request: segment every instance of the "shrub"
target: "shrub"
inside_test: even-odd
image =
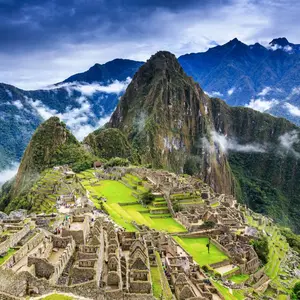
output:
[[[292,248],[300,254],[300,236],[293,233],[290,229],[286,228],[281,228],[280,231],[283,236],[285,236],[286,239],[290,247]]]
[[[294,286],[292,292],[292,296],[291,294],[292,298],[291,299],[295,300],[299,300],[300,298],[300,282],[296,282]]]
[[[254,248],[259,258],[263,264],[266,264],[268,260],[269,249],[267,237],[263,236],[262,235],[259,239],[251,241],[251,244]]]
[[[155,198],[155,196],[149,191],[146,192],[141,195],[141,200],[144,205],[149,205]]]
[[[215,225],[216,224],[212,221],[205,221],[203,224],[204,227],[207,228],[213,228]]]
[[[107,168],[117,166],[127,166],[129,165],[129,161],[128,159],[117,157],[113,157],[115,158],[111,158],[106,164],[105,162],[104,168]]]

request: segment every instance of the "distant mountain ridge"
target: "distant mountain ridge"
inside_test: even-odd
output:
[[[66,122],[68,127],[75,133],[77,138],[81,139],[89,133],[96,129],[107,120],[114,110],[120,98],[134,74],[143,64],[143,62],[125,59],[116,59],[104,64],[96,64],[85,72],[76,74],[48,88],[34,91],[27,91],[5,84],[0,84],[0,125],[3,130],[0,133],[0,171],[8,167],[14,162],[19,162],[33,132],[41,122],[51,116],[56,115]],[[271,40],[269,46],[265,47],[257,43],[253,45],[246,45],[235,38],[224,45],[214,47],[203,53],[187,54],[177,58],[186,73],[194,78],[210,96],[222,98],[229,104],[235,106],[247,106],[279,116],[284,117],[300,126],[300,45],[290,43],[285,37]]]
[[[98,63],[91,67],[88,71],[70,76],[70,77],[63,81],[63,83],[70,82],[74,82],[95,83],[93,82],[105,83],[116,80],[121,81],[125,81],[128,77],[132,77],[137,70],[144,62],[137,61],[125,59],[115,59],[104,64],[98,64]]]

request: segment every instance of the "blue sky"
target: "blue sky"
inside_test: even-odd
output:
[[[22,88],[28,89],[40,87],[60,81],[77,72],[84,71],[97,62],[102,63],[118,57],[140,60],[145,60],[158,50],[168,50],[178,55],[191,52],[198,52],[206,50],[216,44],[222,44],[236,37],[246,43],[258,42],[265,44],[277,37],[286,36],[290,42],[300,43],[299,31],[300,25],[299,15],[300,7],[300,1],[292,0],[279,0],[275,1],[267,0],[176,0],[153,1],[141,0],[46,0],[42,1],[32,0],[0,0],[0,34],[1,38],[0,57],[0,81],[12,84]]]

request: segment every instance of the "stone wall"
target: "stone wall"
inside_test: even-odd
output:
[[[151,293],[152,290],[152,286],[150,282],[140,281],[131,281],[130,283],[130,287],[129,291],[139,291],[139,293],[143,294],[147,294]]]
[[[2,255],[6,253],[9,249],[14,247],[30,230],[30,228],[29,224],[25,224],[23,228],[17,232],[10,235],[4,242],[0,244],[0,255]]]
[[[211,239],[211,243],[215,245],[219,250],[223,252],[228,256],[230,257],[230,254],[227,249],[223,246],[217,241],[215,239]]]
[[[54,274],[55,270],[55,267],[46,260],[48,259],[31,256],[29,256],[28,259],[28,266],[34,265],[35,267],[35,275],[39,278],[43,278],[50,279],[50,277]]]
[[[223,261],[211,264],[209,266],[213,268],[217,268],[228,265],[229,263],[230,265],[230,260],[228,259],[227,259],[223,260]]]
[[[12,256],[7,260],[3,266],[6,268],[10,268],[24,257],[31,251],[39,244],[42,242],[45,237],[44,233],[40,232],[39,232],[32,238],[23,246]]]
[[[72,236],[75,241],[77,245],[84,244],[85,244],[86,241],[90,230],[89,221],[89,217],[79,216],[74,216],[71,221],[72,222],[83,222],[83,229],[76,230],[72,230],[65,228],[62,229],[62,236],[65,237]]]
[[[55,284],[62,273],[72,255],[74,254],[75,248],[76,245],[74,240],[72,238],[72,241],[68,244],[63,253],[59,258],[59,261],[55,264],[55,268],[54,273],[50,280],[51,285],[52,284]]]
[[[90,268],[74,267],[72,270],[72,284],[76,284],[83,283],[88,281],[92,281],[94,279],[96,272],[94,268]]]

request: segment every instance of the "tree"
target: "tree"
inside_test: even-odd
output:
[[[299,300],[300,298],[300,282],[297,282],[294,286],[292,293],[292,295],[291,295],[293,300]]]
[[[259,258],[263,264],[266,264],[268,260],[269,248],[268,244],[268,240],[266,236],[261,236],[259,239],[251,241],[251,244],[256,252]]]
[[[150,192],[152,191],[148,191],[144,193],[141,196],[141,200],[144,205],[149,205],[155,198],[155,196]]]

